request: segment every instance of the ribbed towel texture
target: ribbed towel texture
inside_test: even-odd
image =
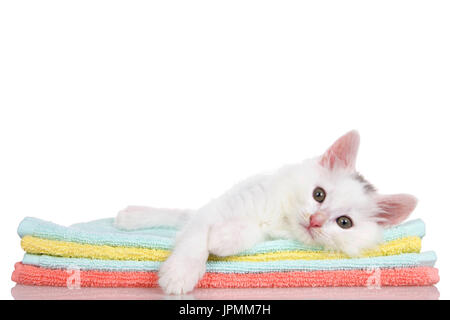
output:
[[[301,271],[258,273],[206,273],[198,285],[199,288],[240,288],[257,287],[261,288],[270,287],[315,287],[338,286],[362,286],[377,285],[371,280],[377,271],[365,270],[336,270],[334,271]],[[125,272],[117,271],[113,272],[92,270],[80,271],[80,286],[85,287],[157,287],[158,276],[156,272]],[[439,279],[437,269],[428,267],[419,267],[415,268],[393,268],[379,269],[379,286],[418,286],[435,284]],[[67,286],[69,277],[72,273],[62,269],[49,269],[16,263],[12,280],[21,284],[51,286]]]
[[[327,260],[305,260],[301,259],[291,260],[284,260],[261,262],[239,262],[217,261],[208,261],[206,271],[220,273],[250,273],[267,272],[290,271],[310,271],[341,270],[364,269],[406,267],[433,267],[436,261],[436,257],[435,253],[430,251],[418,254],[416,253],[388,256],[383,256],[371,258],[362,258]],[[46,268],[57,269],[73,269],[88,270],[111,271],[158,271],[161,263],[157,261],[110,260],[94,259],[67,258],[42,255],[25,254],[22,263]]]
[[[338,286],[367,286],[373,281],[382,286],[418,286],[431,285],[439,281],[438,271],[434,267],[436,256],[433,251],[421,253],[421,239],[425,234],[425,224],[420,220],[414,220],[384,231],[384,242],[375,248],[364,252],[357,258],[351,258],[342,253],[327,251],[320,247],[305,245],[293,240],[274,240],[261,243],[251,249],[231,257],[210,256],[207,265],[207,272],[197,287],[206,288],[303,287]],[[19,224],[18,233],[22,239],[21,244],[26,253],[22,262],[16,264],[12,279],[19,284],[54,286],[66,286],[71,274],[68,270],[77,270],[80,277],[80,285],[84,287],[157,287],[157,270],[170,253],[177,230],[171,227],[158,227],[134,231],[120,231],[113,226],[113,219],[103,219],[66,227],[35,218],[26,218]]]
[[[362,287],[321,287],[257,288],[232,288],[198,289],[188,295],[189,299],[204,300],[265,300],[269,298],[273,300],[374,300],[439,300],[440,294],[436,286],[387,286],[377,289]],[[137,287],[108,288],[88,287],[83,287],[77,290],[70,290],[64,287],[48,286],[31,286],[18,284],[12,288],[11,293],[15,300],[139,300],[148,300],[167,299],[159,288]]]

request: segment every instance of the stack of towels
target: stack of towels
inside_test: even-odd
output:
[[[421,252],[421,240],[425,233],[425,224],[420,220],[414,220],[385,231],[384,240],[378,247],[365,251],[359,258],[351,258],[342,253],[326,251],[319,247],[308,246],[293,240],[273,240],[260,243],[253,248],[238,255],[226,257],[210,256],[207,265],[207,272],[197,286],[204,288],[261,288],[265,287],[382,286],[426,286],[436,284],[439,280],[438,271],[434,266],[437,257],[434,252]],[[169,227],[158,227],[134,231],[120,231],[113,226],[113,219],[104,219],[65,227],[35,218],[25,218],[19,226],[18,233],[21,238],[21,244],[26,253],[22,261],[17,263],[11,279],[20,285],[67,286],[75,279],[80,287],[157,287],[157,272],[161,264],[168,256],[174,244],[176,229]]]

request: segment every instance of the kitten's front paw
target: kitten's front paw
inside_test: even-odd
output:
[[[122,210],[119,211],[114,221],[114,226],[119,229],[126,230],[135,230],[141,228],[141,219],[142,211],[141,207],[135,206],[129,206]]]
[[[204,262],[184,256],[175,256],[171,255],[161,266],[159,273],[159,284],[166,294],[184,294],[192,291],[205,272],[206,266]]]

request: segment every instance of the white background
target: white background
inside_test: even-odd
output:
[[[143,204],[165,207],[196,208],[246,176],[320,154],[340,135],[351,129],[358,129],[362,137],[358,169],[384,193],[408,192],[417,196],[421,202],[411,218],[423,218],[428,226],[423,247],[437,251],[441,278],[438,286],[442,298],[450,298],[449,249],[450,212],[449,179],[450,154],[448,149],[450,92],[450,3],[446,1],[210,1],[58,1],[0,1],[0,197],[1,231],[0,298],[11,298],[10,291],[14,284],[10,279],[14,263],[23,258],[15,228],[25,216],[34,216],[62,224],[67,224],[112,216],[127,204]]]

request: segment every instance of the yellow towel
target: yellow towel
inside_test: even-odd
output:
[[[84,244],[54,240],[43,239],[27,235],[22,238],[21,245],[24,250],[28,253],[35,254],[42,254],[65,257],[76,258],[85,258],[111,260],[140,260],[163,261],[169,256],[170,252],[167,250],[131,247],[99,245]],[[221,257],[210,255],[209,260],[220,261],[244,261],[249,262],[287,260],[301,259],[308,260],[341,259],[349,258],[350,257],[342,253],[326,251],[281,251],[279,252],[272,252],[253,255]],[[386,242],[373,249],[367,250],[362,253],[361,257],[371,257],[393,255],[405,253],[419,253],[421,249],[421,238],[416,236],[410,236]]]

